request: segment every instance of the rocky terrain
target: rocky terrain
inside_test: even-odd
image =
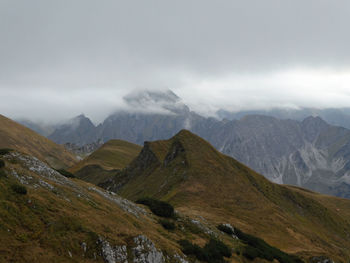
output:
[[[81,146],[78,145],[74,143],[65,143],[63,146],[69,151],[75,154],[79,159],[83,159],[95,151],[104,144],[102,140],[98,140],[98,141],[91,143],[85,144]]]
[[[256,115],[245,116],[242,120],[228,122],[209,139],[217,149],[226,154],[235,158],[261,173],[274,182],[300,186],[323,193],[350,198],[350,187],[348,178],[349,172],[349,157],[350,131],[344,128],[329,125],[319,117],[309,117],[301,122],[290,120],[281,120],[271,117]]]

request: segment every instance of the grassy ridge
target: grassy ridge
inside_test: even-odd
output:
[[[70,169],[71,173],[76,173],[84,167],[90,165],[99,165],[102,169],[106,170],[121,169],[130,163],[140,152],[142,147],[138,145],[124,141],[120,140],[110,140],[104,144],[98,149],[90,155]]]

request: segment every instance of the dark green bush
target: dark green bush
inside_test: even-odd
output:
[[[231,257],[231,251],[229,247],[228,247],[222,242],[218,240],[214,239],[210,239],[210,241],[202,248],[186,240],[180,240],[179,243],[181,245],[181,249],[183,253],[187,255],[191,255],[195,256],[198,260],[213,263],[219,263],[224,262],[224,258],[222,257]]]
[[[0,159],[0,168],[6,167],[5,166],[5,162],[4,161]]]
[[[265,259],[271,261],[277,259],[281,263],[302,263],[303,261],[299,258],[295,256],[286,253],[282,251],[277,248],[271,246],[261,239],[251,235],[245,233],[236,228],[235,229],[235,233],[239,239],[243,241],[246,245],[241,253],[247,258],[252,259],[258,258]]]
[[[62,175],[68,178],[75,178],[75,176],[71,173],[67,171],[64,169],[60,169],[56,170],[58,172]]]
[[[27,191],[26,187],[23,186],[18,184],[13,184],[12,186],[11,184],[11,189],[15,192],[19,194],[26,195],[27,193]]]
[[[231,251],[229,247],[219,240],[215,239],[210,239],[210,241],[205,245],[204,250],[208,252],[209,258],[214,259],[222,259],[223,255],[225,257],[230,257],[231,255]]]
[[[174,230],[176,227],[174,223],[168,220],[162,219],[163,220],[159,220],[159,222],[165,229],[170,230]]]
[[[187,255],[193,255],[199,260],[208,262],[208,256],[204,250],[204,249],[195,244],[193,244],[187,240],[180,240],[179,243],[181,247],[182,252]]]
[[[141,198],[136,201],[136,203],[143,204],[149,207],[152,212],[156,215],[162,217],[170,218],[175,216],[173,206],[166,202],[158,200],[151,198]]]
[[[231,228],[223,224],[221,224],[217,226],[218,230],[219,230],[230,235],[233,235],[234,233]]]

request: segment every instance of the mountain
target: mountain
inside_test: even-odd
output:
[[[138,145],[124,141],[120,140],[110,140],[84,159],[78,163],[74,166],[70,168],[70,172],[74,173],[77,177],[89,182],[96,184],[100,183],[104,181],[111,176],[112,176],[119,170],[127,166],[140,152],[142,147]]]
[[[75,157],[62,146],[58,145],[44,137],[36,133],[30,129],[23,126],[1,115],[0,116],[0,148],[10,148],[25,153],[32,155],[56,168],[65,168],[74,165],[77,161]]]
[[[114,193],[70,177],[66,177],[33,156],[14,151],[0,151],[0,262],[87,262],[124,263],[128,262],[151,263],[185,263],[202,261],[223,263],[230,262],[247,263],[254,257],[259,257],[256,262],[262,258],[276,258],[283,262],[298,263],[302,261],[293,255],[289,255],[255,237],[248,235],[226,223],[228,219],[222,217],[220,231],[216,221],[205,221],[199,216],[189,216],[178,211],[169,218],[164,212],[174,208],[171,204],[153,200],[157,205],[157,210],[136,204]],[[246,243],[248,239],[258,243],[250,245]],[[326,259],[317,255],[312,259]],[[262,249],[257,255],[255,247]]]
[[[143,144],[144,141],[149,140],[164,139],[170,137],[183,128],[190,128],[191,123],[198,121],[203,121],[206,119],[190,111],[188,107],[182,103],[180,98],[171,91],[146,91],[133,92],[123,99],[132,110],[128,111],[119,111],[109,116],[98,128],[99,137],[104,141],[117,138],[139,144]]]
[[[219,223],[224,219],[232,224],[249,233],[262,238],[269,243],[287,252],[294,253],[306,258],[316,255],[322,255],[343,261],[350,257],[350,201],[343,199],[322,195],[296,187],[274,184],[252,170],[230,157],[222,154],[204,140],[188,131],[184,130],[168,140],[146,142],[138,157],[127,167],[113,178],[101,185],[109,191],[115,191],[119,194],[132,200],[136,200],[146,196],[165,200],[175,205],[177,210],[190,217],[197,216],[204,222],[208,221]]]
[[[265,113],[272,115],[279,116],[280,118],[262,115],[246,115],[253,112],[242,112],[235,114],[238,119],[224,120],[203,117],[192,111],[171,91],[139,91],[130,94],[123,99],[131,111],[118,111],[106,118],[102,123],[95,127],[87,117],[83,116],[75,118],[71,125],[63,126],[48,137],[59,143],[68,142],[74,142],[79,145],[98,140],[105,142],[114,139],[119,139],[142,145],[144,141],[149,141],[165,139],[173,136],[182,129],[188,129],[209,141],[215,148],[245,164],[275,182],[300,186],[327,194],[350,198],[350,166],[347,161],[349,152],[348,148],[349,138],[347,129],[331,125],[316,115],[321,114],[336,123],[340,121],[346,121],[349,112],[345,109],[331,110],[304,109],[300,110],[282,110],[274,109]],[[228,117],[229,113],[221,111],[219,115]]]
[[[245,116],[250,115],[262,115],[274,117],[280,119],[289,119],[301,121],[306,118],[310,116],[319,117],[323,119],[328,123],[332,125],[344,127],[350,129],[350,108],[327,108],[323,109],[311,108],[302,108],[298,109],[286,108],[274,108],[267,110],[252,110],[232,112],[225,110],[220,110],[216,113],[219,118],[224,119],[224,118],[229,120],[240,119]]]
[[[301,122],[290,120],[281,120],[271,117],[256,115],[248,115],[239,120],[235,120],[228,122],[209,136],[209,141],[222,152],[235,158],[275,182],[279,183],[296,185],[327,194],[350,198],[350,182],[348,178],[350,165],[349,160],[350,131],[344,128],[330,125],[318,117],[309,117]]]
[[[98,138],[95,131],[96,128],[89,118],[82,114],[68,121],[68,122],[58,126],[53,133],[48,136],[49,139],[59,144],[72,143],[82,146],[82,145],[97,142]]]

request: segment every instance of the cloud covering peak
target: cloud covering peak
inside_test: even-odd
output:
[[[83,112],[99,121],[107,114],[127,105],[123,98],[130,90],[159,89],[173,89],[190,107],[209,114],[219,108],[236,109],[274,107],[278,106],[287,107],[314,106],[321,107],[349,105],[350,37],[348,33],[350,2],[345,0],[334,1],[322,0],[292,0],[282,1],[276,0],[228,1],[224,0],[130,1],[109,0],[103,1],[81,0],[70,1],[22,0],[2,0],[0,4],[0,91],[5,100],[0,106],[0,112],[11,117],[28,116],[47,120],[68,118]]]

